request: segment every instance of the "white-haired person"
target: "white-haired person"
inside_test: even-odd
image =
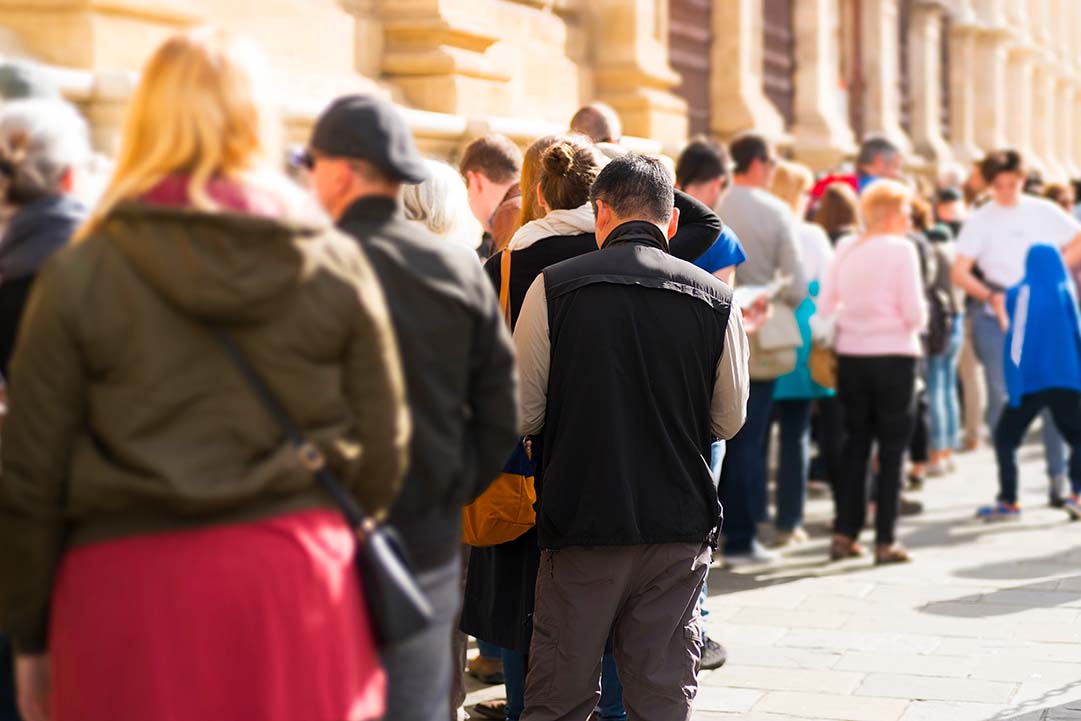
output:
[[[385,301],[369,263],[353,241],[337,233],[303,193],[281,176],[269,85],[260,79],[265,60],[251,47],[220,31],[200,29],[171,37],[150,57],[132,98],[113,177],[75,242],[56,254],[36,279],[13,358],[9,414],[4,426],[0,488],[0,625],[13,639],[20,710],[26,721],[237,721],[359,721],[383,717],[386,686],[354,562],[355,535],[214,334],[230,337],[348,492],[369,512],[381,513],[393,500],[404,469],[409,433],[401,369]]]
[[[418,222],[434,235],[474,251],[480,246],[484,231],[470,209],[468,191],[460,173],[445,163],[425,158],[429,178],[418,185],[404,185],[402,199],[406,218]]]
[[[0,373],[6,378],[24,306],[39,269],[50,256],[68,243],[77,228],[86,219],[87,209],[73,194],[78,176],[91,158],[87,125],[75,108],[60,99],[26,99],[5,104],[0,111],[0,198],[13,212],[0,239]]]

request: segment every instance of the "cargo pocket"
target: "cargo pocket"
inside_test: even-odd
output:
[[[538,624],[534,617],[533,634],[529,657],[529,669],[527,678],[526,689],[530,701],[546,702],[551,699],[556,677],[560,670],[559,651],[559,629],[542,623]],[[535,677],[535,682],[529,683]]]
[[[702,652],[702,640],[703,636],[700,619],[696,617],[683,627],[684,651],[687,655],[687,659],[683,666],[685,670],[682,679],[682,690],[685,698],[692,701],[697,694],[698,683],[697,679],[700,667]]]

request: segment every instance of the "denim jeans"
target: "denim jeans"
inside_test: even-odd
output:
[[[960,444],[960,409],[957,383],[958,375],[958,361],[964,336],[964,317],[959,315],[954,317],[954,323],[948,347],[943,354],[928,357],[928,398],[930,410],[931,450],[942,451],[957,449]]]
[[[999,470],[1000,491],[998,501],[1012,504],[1018,502],[1018,473],[1016,453],[1031,423],[1041,411],[1051,414],[1055,426],[1067,439],[1071,448],[1069,465],[1072,490],[1075,494],[1081,492],[1081,393],[1063,389],[1053,389],[1025,395],[1018,406],[1006,406],[995,432],[995,447]]]
[[[775,401],[775,414],[780,425],[780,449],[776,495],[776,527],[782,532],[790,532],[802,524],[810,460],[810,437],[812,400],[786,399]]]
[[[756,527],[766,502],[765,446],[773,402],[774,380],[762,382],[753,380],[750,385],[750,394],[747,405],[747,419],[742,429],[727,443],[726,456],[721,475],[720,495],[724,511],[725,554],[749,553],[756,538]]]
[[[501,650],[507,700],[505,712],[505,721],[518,721],[524,710],[524,703],[526,668],[526,655],[517,651],[506,649]]]
[[[972,317],[972,331],[975,350],[984,368],[987,392],[987,422],[993,438],[1007,400],[1007,392],[1004,373],[1005,334],[995,317],[982,308]],[[1056,429],[1049,411],[1045,408],[1042,413],[1042,433],[1049,477],[1056,477],[1066,474],[1065,446],[1062,437]]]
[[[502,650],[497,645],[477,639],[476,643],[481,657],[491,659],[501,659],[502,655]]]
[[[601,696],[598,706],[598,716],[600,721],[626,721],[627,713],[623,704],[623,688],[619,678],[612,646],[612,639],[609,638],[602,661],[601,686]]]

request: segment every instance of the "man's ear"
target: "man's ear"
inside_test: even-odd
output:
[[[678,208],[673,208],[672,214],[667,231],[667,237],[670,241],[674,236],[678,229],[680,212]]]

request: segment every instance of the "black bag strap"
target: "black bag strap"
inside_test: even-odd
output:
[[[301,462],[312,474],[325,491],[332,497],[349,524],[362,538],[375,527],[375,522],[367,515],[356,500],[340,483],[328,467],[323,453],[308,439],[294,422],[278,398],[251,364],[242,350],[231,335],[221,328],[211,328],[211,332],[233,365],[261,403],[278,424],[295,450]]]

